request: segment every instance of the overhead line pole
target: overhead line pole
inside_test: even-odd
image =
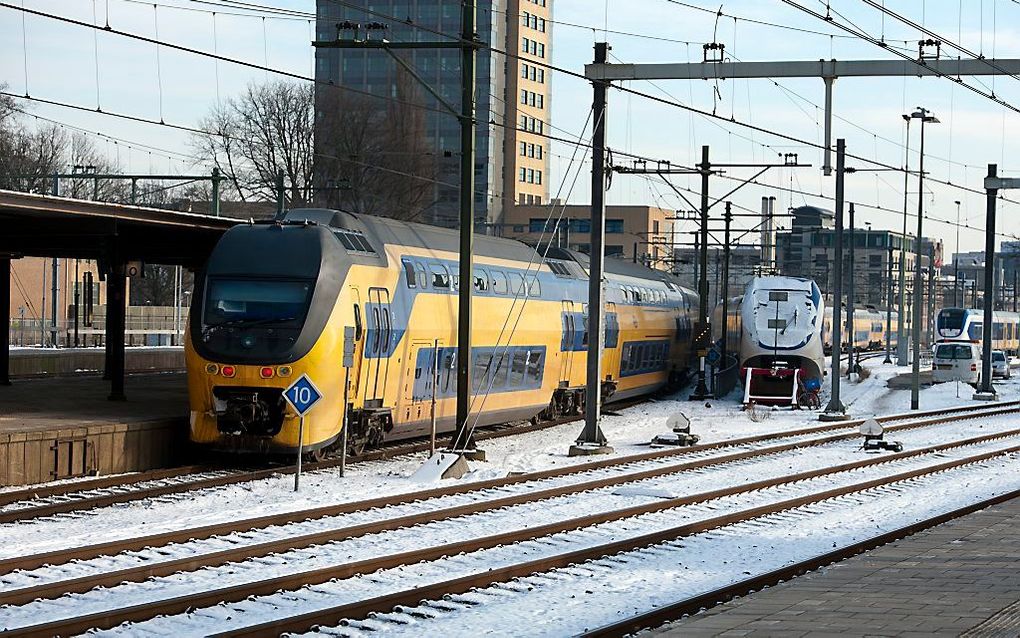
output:
[[[843,269],[843,217],[845,161],[845,142],[841,137],[837,142],[836,165],[836,182],[835,186],[836,200],[834,227],[835,236],[834,257],[834,287],[832,321],[831,369],[830,373],[831,389],[830,399],[823,413],[818,416],[821,421],[836,421],[849,419],[846,408],[840,399],[840,360],[842,348],[841,304]]]
[[[392,50],[439,49],[458,49],[461,53],[462,78],[460,111],[455,110],[435,89],[423,82],[421,76],[398,60],[400,64],[435,97],[439,100],[445,110],[459,119],[461,138],[459,254],[459,270],[457,345],[456,361],[457,375],[456,428],[449,451],[471,459],[484,460],[484,452],[477,449],[468,423],[472,396],[471,369],[472,364],[471,333],[474,214],[475,107],[476,80],[475,75],[477,50],[483,46],[476,34],[476,0],[463,0],[462,5],[462,32],[459,40],[448,41],[392,42],[385,40],[358,39],[361,24],[343,23],[337,25],[337,36],[335,40],[313,41],[313,48],[381,49],[393,56]],[[389,25],[373,23],[366,26],[368,30],[385,30]],[[354,38],[340,38],[341,31],[353,31]],[[520,295],[527,295],[527,281],[524,289],[520,291]]]
[[[606,163],[606,119],[608,82],[593,81],[593,111],[591,213],[588,318],[588,336],[585,405],[585,424],[583,430],[568,451],[571,456],[609,453],[613,451],[599,425],[601,406],[603,322],[604,308],[603,296],[605,217]],[[595,43],[594,61],[598,63],[606,63],[609,47],[606,42]]]

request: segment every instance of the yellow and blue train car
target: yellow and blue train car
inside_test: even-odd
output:
[[[846,325],[845,317],[846,313],[845,308],[841,317],[845,333],[843,339],[843,350],[849,350],[847,334],[852,334],[853,349],[858,352],[880,350],[886,348],[886,337],[887,319],[890,327],[889,347],[895,348],[897,344],[898,324],[898,313],[893,311],[888,318],[885,311],[869,307],[854,309],[853,324],[852,328]],[[831,352],[831,344],[832,308],[827,306],[822,333],[825,353]]]
[[[299,376],[306,373],[324,397],[305,417],[304,447],[311,452],[326,450],[338,441],[344,410],[348,416],[349,444],[355,452],[383,441],[422,435],[429,431],[434,396],[438,431],[451,430],[455,421],[458,286],[473,286],[471,422],[480,427],[515,420],[583,412],[587,340],[587,257],[554,247],[541,255],[523,242],[476,236],[472,282],[458,281],[458,233],[446,229],[325,209],[295,209],[275,223],[239,225],[224,234],[196,281],[186,349],[189,389],[191,442],[209,449],[260,452],[289,452],[298,447],[298,417],[288,408],[281,392]],[[611,258],[606,262],[603,379],[604,396],[611,401],[653,392],[685,377],[691,357],[692,318],[699,301],[695,293],[680,286],[669,274]],[[343,334],[346,326],[354,327],[356,347],[344,404]]]

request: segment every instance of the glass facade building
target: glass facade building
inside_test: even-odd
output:
[[[429,88],[405,71],[389,53],[380,49],[316,48],[316,152],[321,156],[342,155],[345,151],[330,143],[320,130],[337,104],[324,98],[327,93],[349,94],[386,117],[395,108],[416,109],[407,103],[425,105],[418,116],[421,120],[412,134],[423,138],[412,156],[402,145],[394,151],[408,154],[407,173],[422,173],[412,168],[423,160],[430,163],[424,181],[431,184],[428,195],[416,204],[422,208],[419,221],[453,227],[459,222],[460,128],[458,118],[443,105],[443,101],[459,111],[461,106],[461,53],[458,48],[394,50]],[[505,57],[482,46],[476,59],[476,113],[475,216],[479,231],[501,221],[503,207],[516,201],[519,189],[527,190],[547,201],[548,148],[545,139],[526,131],[533,120],[548,126],[550,74],[543,68],[542,83],[532,79],[522,60]],[[339,30],[338,25],[349,22],[363,25],[358,37],[398,42],[437,42],[461,37],[461,3],[455,0],[353,0],[340,4],[332,0],[317,0],[316,40],[323,41],[354,37],[351,29]],[[486,45],[521,54],[521,32],[528,32],[527,57],[536,40],[534,58],[538,59],[539,43],[544,60],[549,61],[549,24],[543,16],[540,32],[534,14],[548,12],[547,0],[479,0],[476,21],[478,38]],[[384,23],[387,28],[365,31],[368,23]],[[386,162],[391,174],[399,172],[399,163]],[[525,113],[530,120],[522,122],[520,116]],[[513,130],[523,124],[525,131]]]

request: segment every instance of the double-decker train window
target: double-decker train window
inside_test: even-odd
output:
[[[472,384],[473,392],[477,394],[488,387],[486,382],[490,367],[491,355],[483,351],[473,354],[472,379]]]
[[[528,295],[532,297],[541,297],[541,285],[537,275],[536,275],[529,279],[529,290]]]
[[[508,282],[506,274],[501,271],[491,271],[492,288],[494,293],[499,294],[508,294]]]
[[[404,258],[401,260],[405,275],[406,284],[408,288],[416,288],[416,276],[413,262],[408,259]]]
[[[510,380],[513,385],[523,385],[528,364],[529,352],[524,350],[519,350],[514,353],[512,361],[511,371],[512,375]]]
[[[538,352],[528,351],[528,362],[527,377],[531,385],[532,384],[540,384],[542,375],[542,353]]]
[[[456,351],[452,350],[446,353],[443,359],[443,369],[439,372],[442,376],[442,390],[444,394],[450,392],[452,387],[452,392],[456,393],[456,376],[453,372],[456,361]],[[451,377],[454,379],[451,385]]]
[[[473,276],[474,289],[479,292],[486,292],[489,288],[489,279],[487,274],[484,270],[475,268]]]
[[[439,289],[450,289],[450,276],[444,265],[435,264],[430,266],[430,270],[432,275],[432,287]]]
[[[522,275],[518,273],[510,273],[509,276],[511,293],[519,297],[526,296],[524,281],[524,279]]]
[[[425,268],[423,264],[415,262],[415,270],[417,274],[418,286],[423,289],[427,288],[428,281],[428,277]]]
[[[504,388],[507,384],[509,373],[509,354],[505,353],[500,355],[495,365],[495,371],[493,375],[492,389]]]

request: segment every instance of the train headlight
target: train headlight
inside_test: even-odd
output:
[[[220,370],[221,374],[225,377],[229,378],[233,378],[236,374],[236,367],[228,365],[224,365]]]
[[[260,377],[263,379],[271,379],[274,375],[274,369],[271,367],[261,367],[260,370]]]
[[[219,366],[214,363],[208,363],[205,367],[206,372],[211,375],[215,375],[219,373]]]
[[[289,377],[292,373],[292,368],[289,366],[281,366],[277,368],[276,372],[279,377]]]

